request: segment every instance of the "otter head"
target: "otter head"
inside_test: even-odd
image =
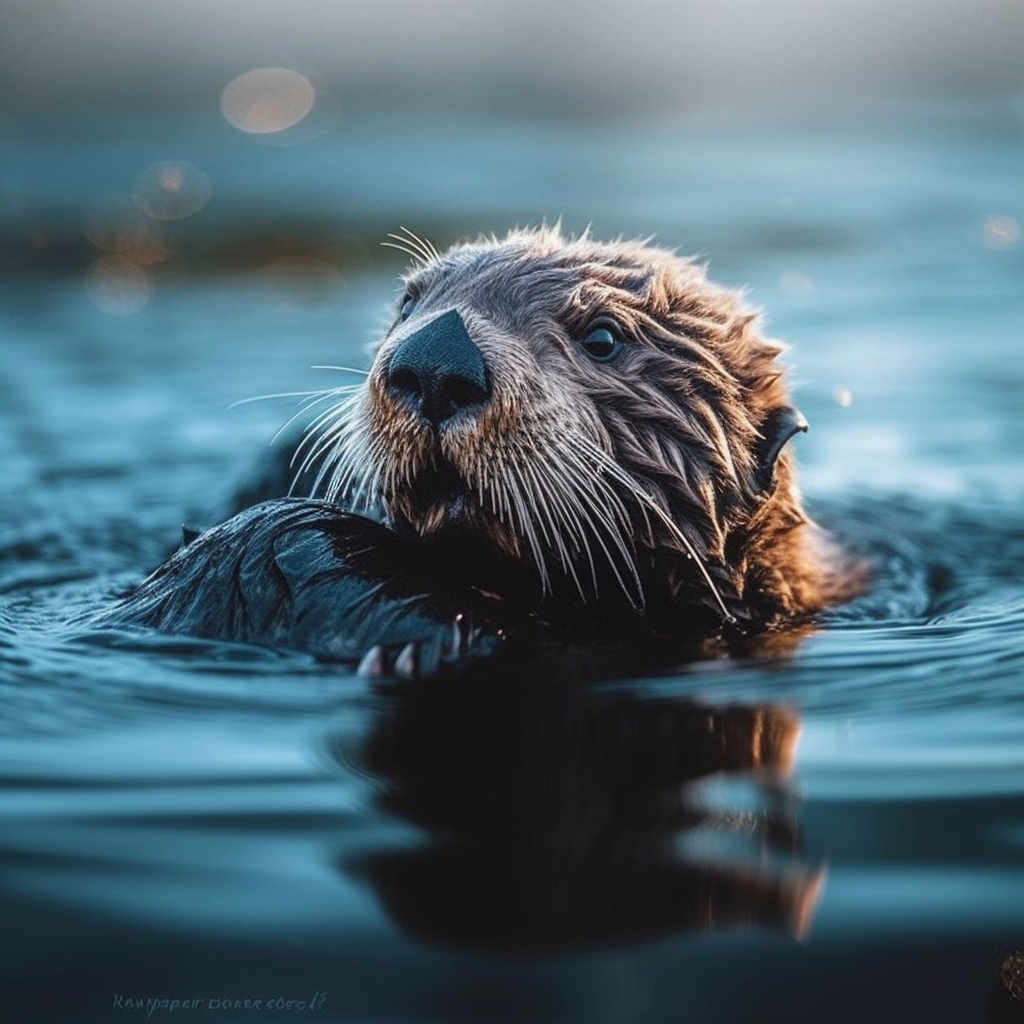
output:
[[[407,277],[394,321],[379,346],[366,384],[315,423],[307,458],[320,461],[327,497],[378,511],[390,525],[414,532],[426,542],[481,546],[529,569],[544,595],[566,584],[578,603],[594,605],[626,599],[635,607],[706,610],[721,618],[764,622],[814,611],[825,602],[821,567],[809,545],[786,442],[807,424],[789,401],[776,360],[783,347],[759,335],[756,318],[733,293],[710,283],[700,265],[640,242],[597,243],[588,237],[566,240],[553,228],[457,246],[442,255],[424,245]]]

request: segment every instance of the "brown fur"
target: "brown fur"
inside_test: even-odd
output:
[[[775,462],[775,486],[767,494],[758,484],[758,448],[768,415],[790,403],[777,357],[784,347],[761,336],[757,318],[733,292],[709,282],[701,265],[641,242],[598,243],[587,237],[565,240],[555,227],[457,246],[443,255],[424,252],[408,275],[402,302],[416,302],[409,320],[396,322],[380,345],[363,397],[353,406],[346,430],[326,458],[335,466],[334,491],[358,480],[364,498],[429,540],[455,524],[523,562],[532,558],[517,489],[550,569],[595,558],[617,564],[623,590],[639,587],[641,603],[659,602],[681,615],[690,607],[715,608],[715,599],[680,539],[603,470],[567,469],[579,442],[611,459],[668,514],[706,568],[731,615],[759,626],[803,618],[850,594],[857,584],[802,507],[788,450]],[[492,398],[477,414],[453,418],[438,434],[387,391],[384,371],[398,343],[433,317],[455,308],[487,363]],[[566,534],[557,509],[538,511],[542,482],[560,474],[572,492],[591,489],[590,502],[612,507],[603,548]],[[597,316],[617,323],[627,347],[613,364],[594,363],[579,342]],[[464,490],[433,490],[428,482],[440,465],[454,471]],[[637,580],[631,581],[613,537],[623,534],[635,560]],[[588,595],[598,604],[608,595]]]

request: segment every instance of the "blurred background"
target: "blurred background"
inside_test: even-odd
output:
[[[993,400],[1013,404],[1018,373],[1006,373],[1022,327],[1024,188],[1024,0],[521,0],[503,4],[453,0],[3,0],[0,4],[0,267],[10,280],[62,282],[44,304],[66,309],[65,333],[99,332],[121,368],[138,338],[176,333],[169,358],[233,376],[234,385],[215,396],[218,412],[235,399],[272,390],[249,360],[255,352],[296,388],[325,382],[300,376],[307,363],[359,359],[393,293],[403,258],[379,244],[403,225],[438,244],[560,217],[569,232],[591,228],[597,237],[644,236],[710,260],[713,277],[748,289],[751,301],[769,312],[768,330],[793,342],[808,414],[827,427],[803,444],[812,479],[825,486],[870,477],[882,487],[907,480],[910,451],[918,484],[953,490],[1021,484],[1018,428],[964,427],[973,410],[988,418]],[[960,359],[965,331],[985,338],[993,360],[973,368],[979,386],[965,395]],[[200,289],[227,278],[245,288],[201,310]],[[236,360],[211,363],[212,314],[218,351],[234,346]],[[259,420],[247,442],[280,423],[279,409]]]
[[[1021,948],[1024,931],[1024,658],[1024,458],[1024,0],[0,0],[0,789],[5,827],[0,830],[0,1001],[21,1020],[125,1021],[110,996],[332,992],[324,1021],[581,1021],[762,1020],[767,1005],[788,1021],[980,1020],[1001,950]],[[228,406],[253,396],[330,387],[353,378],[314,366],[365,366],[406,259],[380,243],[404,226],[442,246],[457,239],[560,218],[568,231],[647,237],[710,260],[710,273],[766,310],[766,331],[789,342],[795,396],[813,429],[795,442],[811,512],[880,568],[871,590],[780,663],[711,662],[631,685],[652,724],[683,695],[716,705],[784,702],[803,735],[796,765],[809,864],[830,863],[810,942],[742,928],[742,905],[702,921],[730,933],[704,943],[680,933],[626,948],[506,963],[444,949],[448,892],[433,872],[403,874],[407,889],[352,865],[403,860],[448,798],[463,811],[460,769],[481,812],[466,834],[508,837],[509,906],[550,922],[601,919],[602,898],[637,920],[634,881],[663,885],[638,857],[665,823],[657,793],[680,788],[601,738],[674,734],[623,728],[619,705],[524,706],[508,748],[504,706],[489,733],[472,703],[414,707],[303,656],[156,637],[81,637],[81,623],[180,544],[182,523],[203,528],[294,407],[294,399]],[[654,889],[649,906],[658,922],[678,912],[677,889]],[[376,733],[397,739],[369,766],[357,754]],[[407,911],[437,908],[432,949]],[[727,787],[721,803],[747,822],[750,804]],[[786,864],[769,856],[751,831],[751,865]],[[457,860],[452,879],[487,879]],[[467,907],[493,907],[469,885]]]
[[[592,224],[597,235],[650,234],[732,264],[737,251],[776,242],[826,249],[879,214],[870,193],[903,184],[919,205],[933,188],[927,164],[910,166],[902,143],[912,135],[958,134],[965,149],[980,135],[1019,146],[1024,82],[1024,4],[1019,0],[520,0],[504,3],[433,0],[4,0],[0,7],[0,268],[81,273],[91,300],[113,315],[138,311],[157,288],[188,273],[273,267],[287,283],[305,274],[324,287],[354,262],[384,259],[376,244],[402,223],[442,244],[458,236],[561,217],[572,230]],[[994,199],[976,209],[973,241],[1004,249],[1019,242],[1020,220]],[[829,213],[836,204],[857,205],[852,223],[840,227]],[[789,286],[805,289],[812,274],[795,270]]]

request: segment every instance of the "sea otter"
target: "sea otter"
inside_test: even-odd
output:
[[[107,624],[152,626],[181,633],[297,648],[387,671],[386,650],[402,650],[397,667],[416,671],[499,649],[510,637],[702,636],[775,631],[803,621],[857,589],[856,575],[802,508],[787,442],[808,425],[789,397],[777,359],[784,346],[761,335],[757,315],[733,292],[710,282],[701,264],[637,240],[605,243],[543,227],[458,245],[442,253],[411,235],[396,237],[413,259],[391,322],[364,382],[318,395],[321,407],[292,456],[298,494],[254,506],[191,542],[106,616]]]

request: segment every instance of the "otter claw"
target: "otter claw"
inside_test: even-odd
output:
[[[379,645],[375,645],[366,652],[360,661],[356,671],[357,676],[372,678],[380,678],[386,673],[386,662],[383,648]]]
[[[411,642],[401,650],[394,664],[394,674],[400,678],[409,679],[416,679],[419,675],[419,669],[420,653],[418,644]]]
[[[460,614],[453,620],[453,630],[452,641],[449,652],[451,656],[458,658],[465,654],[467,647],[467,626],[464,615]]]

